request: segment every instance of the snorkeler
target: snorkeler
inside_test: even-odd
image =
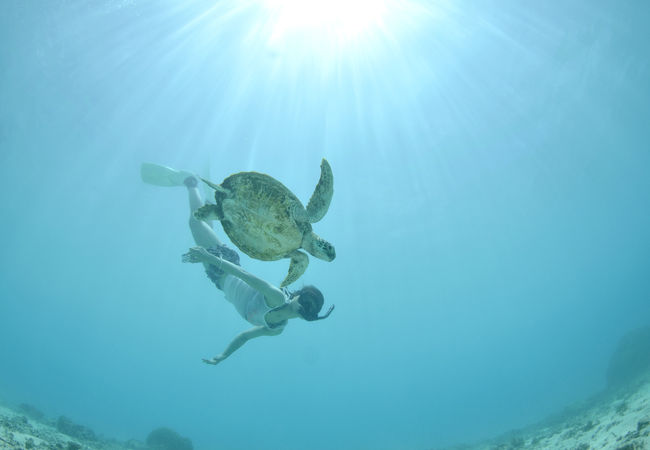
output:
[[[221,362],[251,339],[262,336],[273,336],[281,334],[289,319],[300,318],[311,322],[327,318],[334,308],[333,304],[324,315],[318,316],[324,304],[324,296],[315,286],[306,286],[294,292],[279,288],[247,272],[240,267],[238,253],[221,243],[209,222],[195,218],[194,212],[204,205],[198,187],[198,179],[194,174],[165,167],[147,163],[142,165],[141,172],[142,178],[146,183],[161,186],[185,186],[188,192],[190,208],[189,225],[197,247],[193,247],[182,258],[183,262],[192,263],[202,263],[208,277],[218,289],[224,292],[226,300],[233,304],[240,315],[255,327],[238,334],[220,354],[209,359],[202,359],[205,363],[215,365]]]

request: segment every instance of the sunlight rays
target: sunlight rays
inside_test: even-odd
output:
[[[363,142],[354,145],[356,153],[372,148],[373,155],[388,158],[395,152],[376,143],[395,118],[417,109],[424,79],[428,79],[441,52],[453,13],[448,0],[300,0],[193,0],[183,3],[164,0],[156,5],[134,1],[129,8],[118,8],[97,18],[99,23],[109,15],[113,22],[120,23],[120,34],[106,34],[106,45],[96,73],[106,73],[105,67],[118,66],[120,78],[133,94],[123,100],[116,111],[114,128],[120,128],[125,117],[140,116],[143,131],[165,123],[161,146],[174,138],[176,158],[185,164],[222,158],[228,149],[238,148],[242,157],[260,166],[275,161],[271,154],[313,147],[313,152],[342,151],[364,130]],[[294,160],[298,166],[309,163],[309,154]],[[425,43],[422,38],[431,35],[433,30],[436,42]],[[339,135],[347,136],[343,143],[329,142]]]
[[[273,46],[286,45],[285,39],[314,39],[339,42],[343,45],[359,38],[373,28],[381,28],[387,13],[387,0],[355,0],[351,1],[339,0],[264,0],[263,4],[273,22],[269,39],[269,45]]]
[[[272,52],[289,52],[297,59],[316,59],[322,61],[331,61],[355,54],[372,52],[397,36],[404,27],[411,28],[423,19],[440,15],[442,10],[436,2],[424,2],[412,0],[259,0],[263,10],[261,16],[264,22],[265,43]]]

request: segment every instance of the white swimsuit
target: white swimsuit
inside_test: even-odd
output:
[[[227,300],[232,303],[243,318],[252,324],[276,330],[283,329],[287,323],[286,319],[283,323],[272,327],[266,322],[265,315],[274,308],[268,306],[263,294],[250,286],[246,283],[238,278],[231,275],[226,275],[222,281],[223,291]]]

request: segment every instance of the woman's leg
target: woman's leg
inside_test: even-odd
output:
[[[197,178],[193,176],[187,178],[184,182],[185,186],[187,187],[190,207],[190,213],[189,224],[195,243],[199,246],[207,248],[220,246],[221,243],[213,229],[210,225],[204,221],[196,219],[193,212],[204,205],[204,203],[198,188],[197,189],[198,182]]]
[[[189,224],[195,243],[199,246],[206,248],[216,248],[223,245],[218,238],[211,225],[205,221],[196,219],[193,213],[199,208],[205,205],[198,188],[198,180],[194,175],[185,179],[184,183],[188,190],[188,194],[190,206],[190,213]],[[212,266],[204,263],[207,275],[211,279],[218,289],[222,290],[223,282],[228,275]],[[230,250],[234,255],[234,259],[227,256],[222,253],[221,256],[233,263],[239,264],[239,257],[234,251]],[[221,252],[229,249],[221,249]]]

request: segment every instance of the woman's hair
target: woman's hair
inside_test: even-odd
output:
[[[291,292],[290,297],[292,298],[299,295],[298,302],[300,306],[299,311],[300,316],[308,321],[313,321],[323,319],[329,316],[329,315],[333,309],[333,305],[323,317],[318,315],[322,308],[324,303],[324,297],[320,290],[314,286],[308,285],[297,291]]]

